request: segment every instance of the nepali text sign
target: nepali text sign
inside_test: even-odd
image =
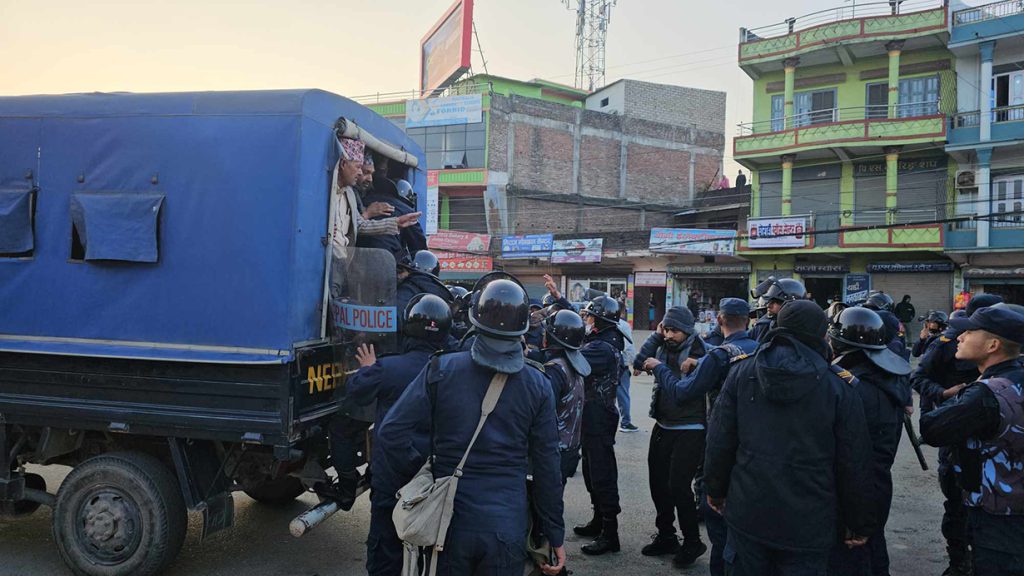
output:
[[[492,258],[486,256],[466,255],[468,254],[445,252],[435,252],[440,264],[441,272],[476,272],[485,273],[493,270],[493,263]]]
[[[602,253],[603,239],[599,238],[594,238],[590,239],[576,239],[558,240],[553,242],[551,257],[551,263],[600,263]]]
[[[635,272],[635,286],[648,287],[664,287],[666,283],[666,272]]]
[[[733,230],[683,229],[666,228],[652,228],[650,237],[649,248],[652,252],[712,255],[735,255],[735,240],[738,234]]]
[[[797,218],[786,218],[752,219],[748,221],[748,228],[749,232],[748,243],[749,248],[806,247],[807,218]]]
[[[855,274],[847,274],[845,279],[844,296],[844,302],[847,304],[856,304],[867,299],[871,286],[871,279],[869,274],[863,274],[857,273]]]
[[[480,123],[482,119],[482,94],[477,94],[410,100],[406,101],[406,108],[405,129],[413,128]]]
[[[749,274],[751,271],[751,264],[747,261],[746,263],[724,264],[668,264],[667,269],[670,274],[685,275],[713,275],[724,274],[728,275],[743,274]]]
[[[331,303],[335,326],[348,330],[360,332],[397,332],[397,308],[392,306],[365,306],[335,302]]]
[[[439,200],[439,171],[435,170],[430,170],[427,175],[426,206],[425,224],[424,229],[425,235],[429,236],[437,233],[440,209]]]
[[[553,248],[553,234],[539,234],[537,235],[509,236],[502,239],[502,257],[506,259],[529,258],[549,258]]]
[[[869,263],[866,268],[868,272],[883,273],[921,273],[952,272],[954,268],[953,262],[896,262],[894,263]]]
[[[432,250],[437,250],[462,253],[472,253],[487,254],[490,244],[490,236],[486,234],[481,234],[442,229],[427,239],[428,247]]]

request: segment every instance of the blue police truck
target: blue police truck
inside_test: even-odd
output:
[[[408,180],[425,201],[425,154],[397,126],[351,100],[319,90],[147,94],[108,93],[0,98],[0,515],[28,515],[42,505],[53,507],[53,535],[62,558],[77,575],[155,575],[173,561],[185,538],[187,511],[202,512],[204,535],[232,526],[235,490],[269,504],[289,502],[328,476],[327,421],[340,412],[348,354],[359,341],[385,341],[395,326],[357,326],[359,317],[393,317],[394,258],[384,251],[332,248],[329,226],[342,193],[333,185],[343,136],[362,140],[375,155],[390,159],[390,176]],[[72,467],[58,490],[26,465]],[[381,314],[344,314],[369,309]]]

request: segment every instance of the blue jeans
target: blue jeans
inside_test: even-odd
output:
[[[620,382],[616,390],[616,394],[620,417],[620,425],[624,425],[631,424],[630,407],[630,394],[631,370],[627,368],[623,370],[620,378]]]

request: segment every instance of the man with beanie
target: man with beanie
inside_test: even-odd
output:
[[[692,484],[703,457],[705,430],[705,400],[702,395],[677,403],[662,389],[670,384],[668,378],[677,379],[691,370],[705,353],[704,343],[696,334],[694,318],[690,310],[683,307],[673,307],[668,310],[658,328],[643,345],[634,362],[634,369],[655,372],[655,385],[653,390],[650,416],[656,420],[648,452],[649,485],[657,515],[655,521],[657,532],[641,552],[648,556],[675,554],[673,562],[677,567],[689,566],[708,549],[700,537],[697,512],[694,503]],[[677,518],[684,545],[679,545],[674,524]]]
[[[710,420],[704,469],[704,480],[709,505],[725,517],[736,552],[734,576],[790,576],[825,573],[830,549],[839,538],[849,546],[862,546],[874,528],[866,472],[870,462],[870,440],[861,403],[854,389],[829,364],[830,353],[825,338],[828,321],[822,310],[815,302],[801,300],[788,302],[779,312],[776,326],[753,356],[740,361],[728,374]],[[842,518],[843,533],[836,532]]]
[[[974,362],[982,372],[980,378],[963,389],[953,398],[921,418],[922,439],[930,444],[953,449],[949,460],[954,465],[967,511],[967,538],[973,554],[973,573],[978,576],[1019,576],[1024,573],[1024,389],[1024,368],[1020,363],[1021,346],[1024,342],[1024,317],[1007,306],[993,306],[978,309],[968,318],[951,318],[950,325],[961,331],[958,341],[957,358]]]
[[[951,325],[929,345],[911,377],[911,387],[919,393],[921,415],[925,415],[954,396],[969,383],[975,381],[979,375],[977,364],[969,358],[958,357],[958,338],[963,332]],[[950,447],[940,447],[938,458],[938,476],[940,488],[944,497],[944,511],[941,523],[941,532],[946,541],[949,564],[942,576],[963,576],[971,573],[971,560],[966,533],[967,527],[967,514],[963,504],[954,468],[950,461],[951,451]],[[979,310],[1002,302],[1002,298],[994,294],[980,293],[971,298],[965,311],[969,317]]]
[[[500,576],[522,576],[527,560],[526,545],[528,512],[527,473],[533,476],[532,494],[541,530],[547,537],[557,559],[552,566],[541,566],[546,574],[557,574],[565,564],[562,490],[554,394],[544,373],[525,362],[520,339],[529,327],[529,302],[523,286],[509,277],[497,279],[485,277],[477,285],[469,319],[477,336],[469,351],[435,354],[388,412],[377,435],[385,466],[394,474],[398,486],[408,483],[430,457],[435,479],[459,473],[460,479],[443,551],[437,551],[437,574],[486,574]],[[492,412],[473,440],[480,421],[484,397],[496,386],[498,373],[508,375]],[[466,459],[460,471],[455,470],[465,455]]]

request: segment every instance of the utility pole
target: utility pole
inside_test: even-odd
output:
[[[576,55],[574,85],[579,88],[593,91],[605,86],[605,55],[607,32],[612,8],[618,0],[562,0],[564,5],[571,10],[575,10],[577,14],[576,37],[575,41]]]

